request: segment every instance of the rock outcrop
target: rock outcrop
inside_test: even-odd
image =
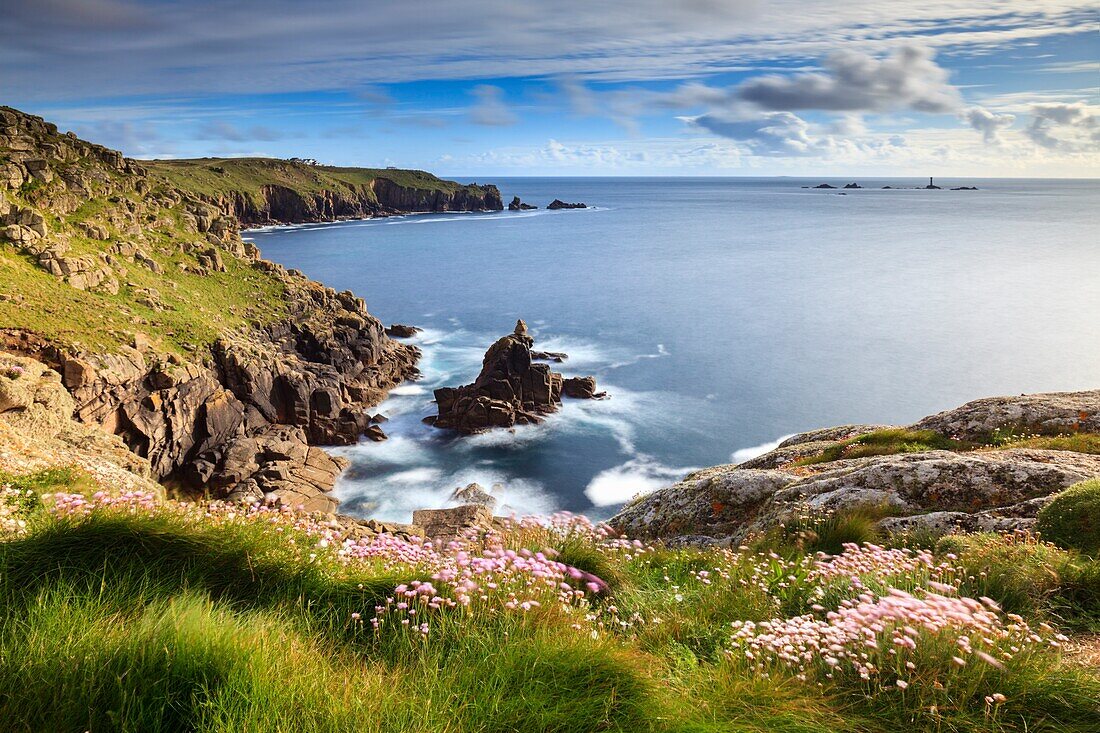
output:
[[[533,210],[539,207],[522,202],[518,196],[514,196],[512,200],[507,207],[509,211],[516,211]]]
[[[1100,475],[1100,456],[1063,450],[1017,448],[987,449],[958,452],[939,450],[847,459],[797,466],[796,459],[819,453],[836,442],[883,427],[868,425],[833,428],[800,434],[785,441],[774,451],[739,465],[716,466],[691,474],[678,484],[635,499],[611,520],[612,525],[631,536],[668,539],[685,536],[702,536],[738,543],[751,533],[767,529],[808,510],[825,512],[863,506],[888,507],[895,516],[881,522],[889,532],[917,528],[945,531],[957,529],[1027,529],[1049,497],[1079,481]],[[987,439],[992,435],[1031,434],[1057,435],[1100,430],[1100,391],[1057,393],[984,399],[926,418],[909,427],[972,440]]]
[[[55,467],[76,467],[88,474],[100,484],[122,490],[144,490],[160,492],[160,487],[154,480],[149,462],[132,453],[120,438],[74,420],[75,401],[63,386],[60,375],[37,360],[10,354],[0,354],[0,472],[18,475]]]
[[[564,202],[559,199],[554,199],[546,208],[550,210],[573,209],[584,209],[589,207],[584,203],[570,203]]]
[[[245,302],[237,326],[218,329],[206,343],[182,342],[182,351],[166,348],[161,340],[179,336],[171,322],[134,317],[135,330],[130,345],[96,350],[73,342],[45,339],[24,328],[0,329],[0,347],[50,366],[70,396],[69,414],[112,445],[126,445],[149,476],[176,486],[244,500],[278,500],[331,512],[336,502],[327,494],[343,464],[314,446],[353,444],[368,428],[370,419],[363,409],[381,401],[389,388],[416,374],[417,348],[389,339],[382,324],[367,311],[364,301],[349,292],[340,293],[259,257],[255,246],[240,239],[240,221],[191,190],[178,188],[115,152],[58,132],[54,125],[9,108],[0,108],[0,237],[38,267],[74,291],[125,295],[127,300],[105,303],[110,308],[132,302],[158,315],[179,310],[179,300],[168,297],[179,285],[176,275],[218,278],[221,283],[279,301],[266,318],[248,318],[254,305]],[[199,324],[222,320],[228,314],[200,309]],[[434,202],[410,197],[418,205],[465,205],[457,200]],[[147,274],[143,284],[128,280],[138,268]]]
[[[534,343],[524,322],[519,320],[513,333],[501,338],[490,347],[484,358],[481,371],[474,383],[456,388],[446,387],[434,390],[439,415],[424,420],[437,427],[454,430],[467,435],[498,427],[509,428],[518,425],[540,423],[544,416],[557,410],[561,403],[564,380],[561,374],[552,372],[549,365],[533,363],[531,348]],[[587,376],[583,385],[572,388],[576,396],[592,397],[596,394],[582,394],[590,388],[595,391],[595,379]]]

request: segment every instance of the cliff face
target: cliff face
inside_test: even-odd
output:
[[[279,223],[296,223],[363,218],[414,212],[475,211],[494,211],[504,209],[500,193],[495,185],[466,185],[440,179],[423,171],[318,166],[296,161],[247,159],[209,159],[149,162],[150,170],[177,185],[191,190],[245,226]]]
[[[233,206],[214,206],[207,194],[178,187],[115,152],[60,133],[50,123],[7,107],[0,112],[0,348],[34,358],[55,368],[74,401],[73,414],[82,423],[100,426],[146,460],[153,476],[175,486],[244,499],[272,498],[330,512],[336,504],[326,493],[342,466],[314,445],[353,444],[367,425],[363,408],[380,402],[388,389],[416,373],[417,349],[390,339],[362,301],[349,292],[340,293],[260,258],[256,248],[241,240]],[[311,208],[300,203],[316,199],[284,193],[272,196],[274,214],[319,215],[348,211],[336,200]]]

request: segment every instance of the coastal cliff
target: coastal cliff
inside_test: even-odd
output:
[[[353,444],[368,424],[363,409],[382,400],[388,389],[416,374],[417,349],[389,338],[361,299],[349,292],[340,293],[266,260],[239,233],[242,222],[290,221],[367,213],[485,207],[500,198],[493,187],[473,188],[443,181],[434,189],[374,179],[361,190],[360,209],[341,191],[283,189],[254,210],[243,207],[244,193],[221,199],[209,189],[187,187],[157,173],[169,164],[146,166],[16,110],[0,106],[0,346],[6,352],[32,358],[55,369],[72,399],[72,418],[116,436],[149,467],[139,472],[185,492],[201,491],[241,499],[267,499],[331,512],[336,502],[327,493],[343,465],[313,445]],[[438,180],[412,171],[410,179]],[[276,191],[264,182],[260,191]]]
[[[178,187],[192,191],[205,201],[214,205],[224,215],[233,217],[243,226],[313,222],[363,218],[406,213],[494,211],[503,210],[501,194],[494,185],[466,185],[444,180],[423,171],[322,166],[299,161],[251,158],[229,159],[208,159],[150,161],[145,163],[150,173],[164,178]]]

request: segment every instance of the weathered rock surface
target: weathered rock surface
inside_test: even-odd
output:
[[[37,360],[8,354],[0,354],[0,471],[17,475],[57,467],[79,467],[102,485],[125,490],[146,490],[160,492],[160,487],[154,480],[148,462],[130,451],[120,438],[74,420],[75,401],[63,386],[59,374]]]
[[[414,326],[399,324],[393,324],[384,330],[386,335],[392,338],[411,338],[423,330]]]
[[[460,505],[474,505],[485,506],[491,511],[497,506],[497,499],[488,492],[479,483],[471,483],[463,487],[459,487],[454,490],[450,496],[450,500]]]
[[[966,440],[981,440],[1000,430],[1001,434],[1030,435],[1056,435],[1080,431],[1089,432],[1100,432],[1100,389],[1082,392],[1043,393],[1010,397],[995,397],[976,400],[955,408],[924,418],[910,427],[920,430],[931,430],[948,436]]]
[[[807,509],[826,511],[865,505],[888,505],[901,515],[882,522],[889,531],[924,528],[946,531],[957,529],[1017,529],[1030,527],[1038,510],[1052,495],[1083,479],[1100,476],[1100,456],[1066,451],[1015,448],[964,452],[932,451],[841,460],[801,467],[793,466],[795,458],[816,454],[833,443],[883,426],[859,425],[812,431],[791,437],[770,453],[742,464],[719,466],[696,472],[677,484],[635,499],[611,520],[612,525],[631,536],[667,539],[680,536],[703,536],[736,541]],[[920,421],[913,426],[972,439],[989,436],[993,431],[1056,434],[1097,430],[1098,391],[1074,393],[1058,393],[983,399]]]
[[[466,504],[453,508],[429,510],[418,510],[413,512],[413,525],[422,529],[423,535],[429,539],[443,544],[458,539],[470,530],[483,531],[490,530],[498,526],[490,510],[485,506],[474,504]]]
[[[513,333],[501,338],[489,348],[484,358],[481,372],[472,384],[455,388],[445,387],[434,390],[439,415],[425,419],[434,426],[469,434],[499,427],[509,428],[519,424],[531,424],[541,422],[543,416],[557,410],[561,403],[563,376],[552,371],[548,365],[533,363],[531,351],[533,340],[528,334],[526,324],[520,319]],[[594,378],[587,378],[593,391],[595,387]]]

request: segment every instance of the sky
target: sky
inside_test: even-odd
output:
[[[464,179],[529,175],[923,176],[1100,177],[1100,5],[1094,0],[609,0],[465,0],[0,0],[0,102],[44,117],[81,136],[138,157],[262,156],[315,158],[326,164],[413,167]]]

